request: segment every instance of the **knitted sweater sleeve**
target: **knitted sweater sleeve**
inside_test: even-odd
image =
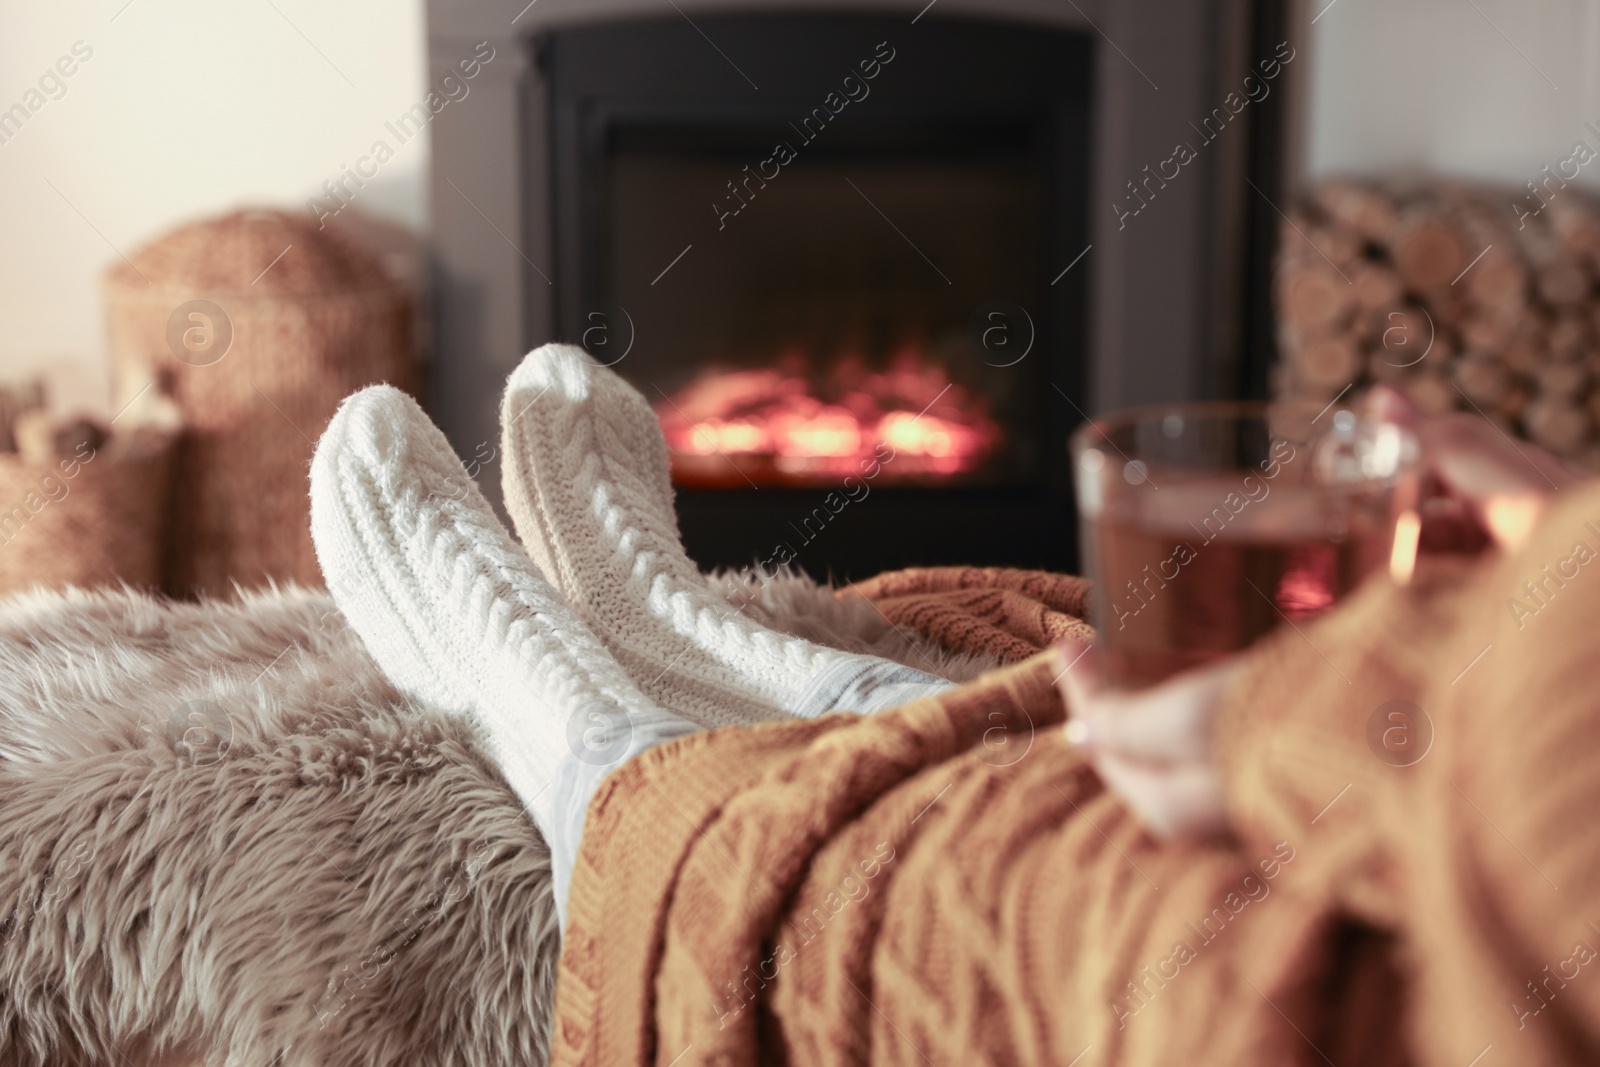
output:
[[[1400,848],[1416,776],[1402,765],[1430,746],[1429,721],[1411,710],[1420,706],[1432,663],[1444,663],[1441,649],[1450,645],[1472,572],[1460,563],[1425,568],[1408,588],[1375,579],[1324,620],[1299,629],[1285,627],[1252,650],[1223,700],[1217,727],[1217,756],[1224,775],[1231,824],[1250,854],[1286,841],[1297,853],[1286,874],[1312,896],[1325,897],[1383,926],[1394,919],[1395,858]]]
[[[1476,976],[1458,996],[1494,1014],[1484,1025],[1526,1041],[1536,1021],[1557,1045],[1588,1045],[1600,1031],[1600,976],[1573,977],[1600,947],[1600,836],[1591,819],[1600,806],[1600,688],[1593,679],[1600,660],[1600,486],[1564,493],[1519,551],[1479,559],[1430,561],[1407,588],[1376,580],[1315,625],[1278,632],[1249,653],[1218,714],[1217,746],[1234,831],[1252,854],[1285,840],[1297,850],[1284,879],[1346,914],[1398,934],[1437,989]]]

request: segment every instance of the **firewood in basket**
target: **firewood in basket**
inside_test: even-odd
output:
[[[1459,354],[1460,348],[1454,336],[1441,329],[1436,332],[1432,347],[1425,358],[1424,365],[1431,365],[1435,368],[1444,368],[1452,365]]]
[[[1363,244],[1360,238],[1338,227],[1322,226],[1314,226],[1306,231],[1306,235],[1318,253],[1346,271],[1360,261],[1363,253]]]
[[[1434,321],[1426,311],[1414,304],[1391,304],[1370,315],[1367,333],[1376,351],[1381,351],[1389,363],[1400,366],[1414,366],[1431,355],[1437,337]]]
[[[1341,320],[1352,306],[1354,294],[1351,286],[1326,264],[1303,261],[1298,264],[1286,267],[1283,275],[1281,308],[1287,323],[1297,329],[1314,331],[1330,327]]]
[[[1548,208],[1551,228],[1557,236],[1573,253],[1593,266],[1600,263],[1600,217],[1596,213],[1596,207],[1585,197],[1564,196],[1551,202]]]
[[[1415,297],[1415,302],[1427,308],[1434,321],[1443,324],[1450,324],[1462,321],[1474,310],[1474,305],[1465,290],[1465,285],[1451,286],[1446,285],[1435,289],[1419,291]]]
[[[1535,271],[1563,259],[1575,258],[1570,249],[1540,220],[1533,220],[1531,225],[1526,219],[1516,232],[1520,249],[1524,257]]]
[[[1541,320],[1530,317],[1519,326],[1511,341],[1499,350],[1502,361],[1511,369],[1520,373],[1532,374],[1548,360],[1547,325]]]
[[[1336,334],[1310,340],[1293,353],[1295,382],[1321,390],[1341,388],[1354,380],[1362,369],[1361,353],[1349,338]]]
[[[1397,303],[1403,298],[1403,287],[1398,275],[1387,265],[1375,263],[1360,263],[1350,273],[1356,303],[1360,309],[1369,313],[1385,306]]]
[[[1454,410],[1459,404],[1460,394],[1443,373],[1423,372],[1412,376],[1401,385],[1402,392],[1425,414],[1441,414]]]
[[[1379,190],[1347,180],[1333,180],[1323,184],[1315,194],[1316,205],[1335,223],[1367,240],[1381,245],[1386,244],[1392,239],[1398,220],[1398,214],[1392,200]]]
[[[1562,259],[1539,269],[1537,277],[1539,294],[1547,303],[1558,306],[1575,306],[1585,301],[1590,295],[1592,287],[1590,276],[1575,260]]]
[[[1541,396],[1527,407],[1521,419],[1529,435],[1536,443],[1560,455],[1570,454],[1578,450],[1589,438],[1592,424],[1587,412],[1566,398]]]
[[[1582,362],[1552,362],[1538,369],[1535,377],[1541,397],[1552,397],[1575,401],[1586,393],[1590,383],[1590,369]]]
[[[1478,184],[1437,181],[1405,188],[1333,179],[1314,189],[1309,204],[1296,216],[1304,234],[1286,231],[1277,281],[1282,362],[1276,370],[1281,392],[1309,398],[1379,381],[1400,387],[1423,411],[1476,410],[1506,432],[1528,437],[1574,461],[1587,456],[1600,474],[1600,199],[1571,188],[1521,230],[1510,220],[1501,192]]]
[[[1459,324],[1462,344],[1467,348],[1500,351],[1510,344],[1517,331],[1517,321],[1509,319],[1473,314]]]
[[[1398,272],[1409,288],[1420,292],[1441,289],[1449,285],[1467,265],[1471,256],[1454,226],[1437,214],[1423,212],[1403,221],[1395,238],[1394,257]]]
[[[1490,410],[1482,413],[1494,427],[1507,437],[1528,437],[1520,427],[1517,420],[1498,410]]]
[[[1297,263],[1314,261],[1325,265],[1328,261],[1321,249],[1313,244],[1308,236],[1318,225],[1317,220],[1302,211],[1295,211],[1288,215],[1279,230],[1278,254],[1278,273],[1280,280],[1284,271]]]
[[[1338,387],[1317,387],[1301,384],[1296,384],[1279,394],[1280,400],[1312,409],[1308,414],[1321,410],[1342,396],[1347,400],[1351,397],[1346,385]]]
[[[1380,346],[1369,349],[1366,360],[1367,375],[1372,381],[1393,385],[1397,385],[1421,372],[1421,364],[1401,364],[1392,362],[1392,354]]]
[[[1506,397],[1513,384],[1513,376],[1508,368],[1495,356],[1482,352],[1469,352],[1454,363],[1451,369],[1455,383],[1466,397],[1484,407],[1497,408]]]
[[[18,408],[17,401],[11,389],[0,386],[0,452],[13,453],[17,450],[13,428],[16,419],[21,412]]]
[[[1547,335],[1546,346],[1549,354],[1558,360],[1574,360],[1593,347],[1593,335],[1587,318],[1573,310],[1558,315],[1552,322]]]
[[[16,452],[15,423],[23,414],[42,408],[45,401],[42,380],[35,379],[24,383],[18,383],[0,388],[0,452]]]
[[[82,456],[103,447],[109,436],[107,430],[94,420],[83,418],[59,421],[43,409],[34,409],[18,417],[13,427],[18,452],[28,461],[47,462],[74,455]]]
[[[1502,398],[1498,406],[1499,413],[1510,419],[1516,419],[1520,417],[1534,400],[1534,394],[1532,388],[1517,380]]]
[[[1352,331],[1348,325],[1341,324],[1331,328],[1302,328],[1286,322],[1279,322],[1278,339],[1280,349],[1285,355],[1286,362],[1293,364],[1296,360],[1296,353],[1313,343],[1330,336],[1339,336],[1346,337],[1354,343],[1359,341],[1358,333]]]
[[[1529,273],[1526,267],[1511,249],[1493,245],[1467,273],[1460,283],[1465,286],[1470,299],[1485,315],[1502,319],[1515,318],[1526,306]]]
[[[1467,247],[1473,254],[1475,263],[1479,264],[1490,255],[1497,255],[1515,262],[1520,260],[1517,234],[1507,227],[1503,203],[1497,197],[1491,204],[1480,193],[1451,208],[1454,222],[1459,228]],[[1477,267],[1468,268],[1468,275],[1476,273]]]

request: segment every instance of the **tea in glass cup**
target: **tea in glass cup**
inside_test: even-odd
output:
[[[1407,429],[1347,409],[1286,403],[1178,403],[1132,410],[1090,421],[1075,433],[1071,443],[1086,569],[1093,581],[1092,610],[1107,681],[1118,688],[1137,689],[1244,649],[1278,625],[1300,623],[1324,612],[1372,574],[1387,571],[1396,581],[1408,581],[1415,561],[1420,523],[1417,509],[1421,483],[1420,444]]]

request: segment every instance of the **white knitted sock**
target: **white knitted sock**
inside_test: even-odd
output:
[[[547,345],[529,354],[510,378],[502,408],[504,498],[523,544],[649,697],[702,724],[711,727],[784,713],[810,718],[833,710],[876,711],[952,686],[947,681],[884,659],[842,652],[769,629],[749,619],[713,593],[683,549],[676,530],[666,446],[653,410],[637,391],[574,345]]]
[[[311,470],[311,527],[318,558],[331,594],[385,674],[406,695],[435,708],[471,717],[491,755],[551,846],[561,915],[587,805],[606,773],[652,745],[699,729],[647,700],[499,522],[446,440],[410,397],[389,386],[373,386],[346,399],[318,444]]]

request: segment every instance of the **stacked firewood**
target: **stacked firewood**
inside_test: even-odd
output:
[[[1600,470],[1600,212],[1600,203],[1571,187],[1545,193],[1546,199],[1454,184],[1398,189],[1341,180],[1321,184],[1283,226],[1275,286],[1281,358],[1273,385],[1276,395],[1327,402],[1342,394],[1346,403],[1374,382],[1392,383],[1427,412],[1477,411],[1506,431],[1532,440],[1585,469]]]
[[[162,586],[162,550],[171,466],[180,417],[169,401],[150,405],[138,421],[129,415],[117,428],[87,416],[52,413],[40,382],[0,384],[0,594],[41,586],[58,588],[126,585],[155,590]]]

